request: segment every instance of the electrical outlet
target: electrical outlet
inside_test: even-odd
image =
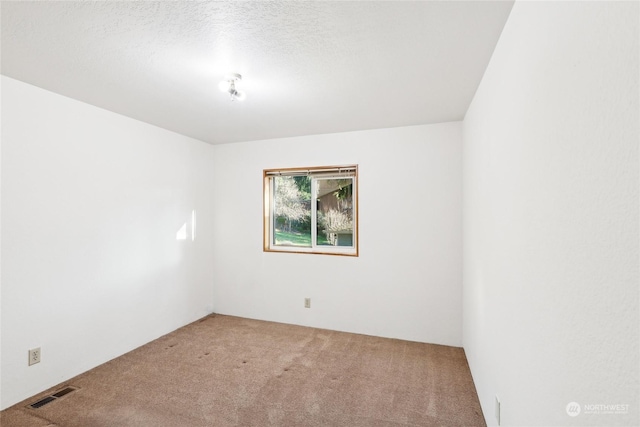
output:
[[[305,303],[304,301],[305,307],[306,308],[310,308],[311,300],[310,298],[305,298]]]
[[[500,426],[500,405],[500,401],[497,395],[495,397],[495,417],[497,421],[497,425]]]
[[[39,347],[34,349],[30,349],[28,352],[28,365],[30,366],[41,362],[41,348]]]

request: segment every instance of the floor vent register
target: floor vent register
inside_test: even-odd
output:
[[[40,408],[74,391],[79,389],[76,387],[66,387],[53,394],[45,397],[27,406],[30,408],[35,409]]]

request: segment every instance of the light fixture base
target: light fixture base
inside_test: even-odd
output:
[[[238,100],[243,101],[246,97],[246,93],[236,90],[236,82],[241,81],[243,77],[237,73],[232,73],[225,75],[225,80],[219,83],[219,87],[221,91],[229,94],[232,101]]]
[[[230,82],[231,81],[241,81],[242,79],[242,78],[241,74],[235,73],[232,73],[225,75],[225,80]]]

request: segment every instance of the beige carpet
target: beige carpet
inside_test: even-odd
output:
[[[35,426],[85,427],[144,426],[350,426],[485,426],[484,421],[463,349],[459,348],[389,339],[218,315],[211,315],[191,324],[1,412],[0,423],[2,427]],[[35,410],[27,406],[68,386],[79,388]]]

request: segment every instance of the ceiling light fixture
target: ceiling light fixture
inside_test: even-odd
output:
[[[236,82],[241,81],[242,77],[240,74],[234,73],[226,76],[224,81],[220,82],[219,87],[221,91],[229,94],[231,101],[238,100],[242,101],[247,98],[245,92],[239,91],[236,88]]]

